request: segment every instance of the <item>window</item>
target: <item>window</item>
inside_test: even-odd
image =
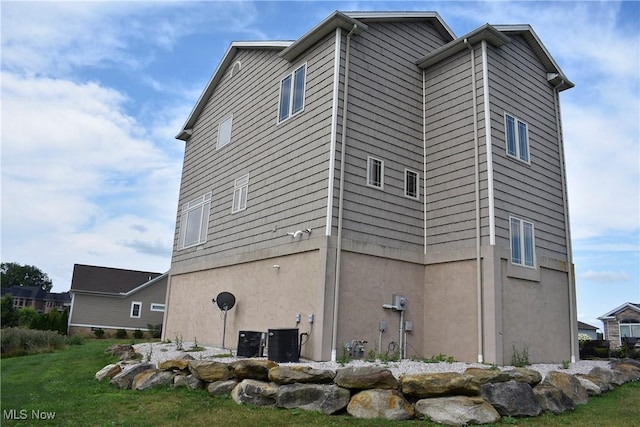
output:
[[[140,302],[132,302],[131,307],[130,317],[133,318],[141,318],[140,314],[142,309],[142,303]]]
[[[150,307],[150,311],[160,312],[164,312],[165,310],[165,304],[151,303]]]
[[[235,180],[234,185],[234,189],[232,207],[232,214],[246,209],[248,192],[249,175],[246,175]]]
[[[367,185],[370,186],[382,189],[384,184],[384,163],[382,160],[369,156],[367,162]]]
[[[304,107],[304,98],[306,74],[306,64],[296,69],[293,73],[288,75],[280,81],[280,92],[278,122],[281,122],[294,115],[302,111]]]
[[[206,243],[210,207],[211,203],[211,193],[208,193],[183,205],[181,219],[179,245],[179,250],[200,244]]]
[[[510,217],[510,229],[511,251],[511,262],[514,264],[534,268],[535,266],[535,247],[534,226],[531,222],[513,217]]]
[[[524,162],[529,163],[528,127],[526,123],[520,120],[515,117],[505,113],[505,124],[506,144],[507,154],[512,157],[514,157]]]
[[[405,175],[404,192],[405,196],[410,198],[417,199],[419,198],[419,174],[416,172],[405,168]]]
[[[218,130],[218,137],[217,144],[216,148],[219,149],[230,143],[231,139],[231,135],[232,127],[233,116],[229,116],[221,122],[219,123]]]

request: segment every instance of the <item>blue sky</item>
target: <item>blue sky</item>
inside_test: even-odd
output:
[[[74,263],[163,272],[169,268],[184,143],[174,139],[231,41],[295,40],[335,10],[436,10],[458,37],[484,24],[531,24],[557,63],[577,86],[561,94],[578,305],[578,319],[602,327],[597,317],[627,302],[640,302],[640,3],[636,2],[294,2],[1,2],[1,27],[2,261],[37,265],[54,280],[54,291],[68,291]]]

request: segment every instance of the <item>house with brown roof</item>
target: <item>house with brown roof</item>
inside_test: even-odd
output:
[[[47,313],[53,310],[57,310],[61,312],[70,307],[71,299],[69,292],[56,293],[48,292],[37,286],[14,286],[7,288],[2,288],[1,295],[11,294],[13,298],[13,305],[17,310],[26,307],[30,307],[40,313]]]
[[[163,321],[168,274],[164,273],[130,270],[106,267],[75,264],[70,292],[72,296],[71,307],[69,318],[69,335],[76,334],[91,334],[97,329],[103,329],[107,334],[114,333],[119,329],[149,331],[148,325],[160,325]]]
[[[603,322],[604,329],[604,339],[609,341],[611,349],[617,349],[621,347],[625,338],[635,339],[634,342],[640,338],[640,303],[636,303],[627,302],[597,318]]]
[[[557,362],[578,359],[577,321],[560,105],[560,92],[574,87],[530,25],[484,25],[457,37],[437,12],[335,12],[293,41],[232,42],[176,138],[186,143],[165,318],[166,338],[178,334],[219,346],[224,330],[230,338],[241,332],[293,328],[302,334],[301,356],[316,360],[336,360],[351,342],[367,343],[365,351],[397,352],[400,356],[446,354],[463,361],[504,364],[511,360],[513,349],[528,349],[530,362]],[[237,303],[223,318],[212,300],[221,292],[232,292]]]

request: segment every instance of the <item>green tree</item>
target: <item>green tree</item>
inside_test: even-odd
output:
[[[18,326],[28,328],[30,328],[32,321],[39,315],[33,307],[23,307],[18,310]]]
[[[11,262],[7,263],[1,263],[0,268],[0,284],[2,288],[8,288],[14,286],[37,286],[48,292],[52,287],[52,282],[48,275],[35,266],[29,265],[23,265],[16,263]]]
[[[18,313],[13,304],[13,298],[11,294],[7,294],[2,297],[0,302],[1,308],[1,317],[0,321],[1,327],[13,327],[18,325],[18,319],[19,321]]]

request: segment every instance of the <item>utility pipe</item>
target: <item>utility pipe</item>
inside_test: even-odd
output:
[[[481,241],[480,193],[479,160],[478,119],[477,121],[477,95],[475,61],[475,51],[465,38],[464,43],[470,51],[471,71],[472,95],[473,125],[474,151],[474,169],[475,203],[475,227],[476,249],[476,282],[477,304],[477,317],[478,363],[483,363],[483,331],[482,278]],[[485,124],[490,127],[490,122]]]
[[[562,79],[553,89],[554,107],[556,122],[557,135],[559,147],[561,179],[564,208],[564,219],[567,254],[567,264],[569,303],[570,329],[570,351],[571,363],[576,363],[576,355],[574,349],[576,338],[574,328],[575,312],[574,303],[575,305],[573,265],[571,236],[569,216],[568,194],[565,170],[564,144],[562,135],[561,124],[558,87],[566,82]]]
[[[346,39],[345,56],[345,76],[343,106],[341,146],[341,159],[340,182],[339,200],[338,221],[336,259],[335,275],[334,298],[332,336],[331,361],[337,361],[337,343],[338,321],[339,296],[340,282],[340,274],[342,243],[343,213],[344,184],[346,157],[346,137],[349,78],[350,41],[353,34],[357,29],[357,24],[354,24],[353,28],[348,34]]]
[[[424,237],[424,254],[427,255],[427,200],[426,196],[427,182],[427,148],[426,125],[426,70],[422,69],[422,86],[423,108],[423,193],[423,215]]]
[[[492,148],[492,140],[490,110],[489,89],[488,70],[487,47],[486,40],[481,40],[482,56],[482,63],[483,67],[482,71],[484,104],[485,126],[486,153],[487,171],[488,210],[489,222],[489,245],[495,246],[495,207],[494,194],[493,171]]]

